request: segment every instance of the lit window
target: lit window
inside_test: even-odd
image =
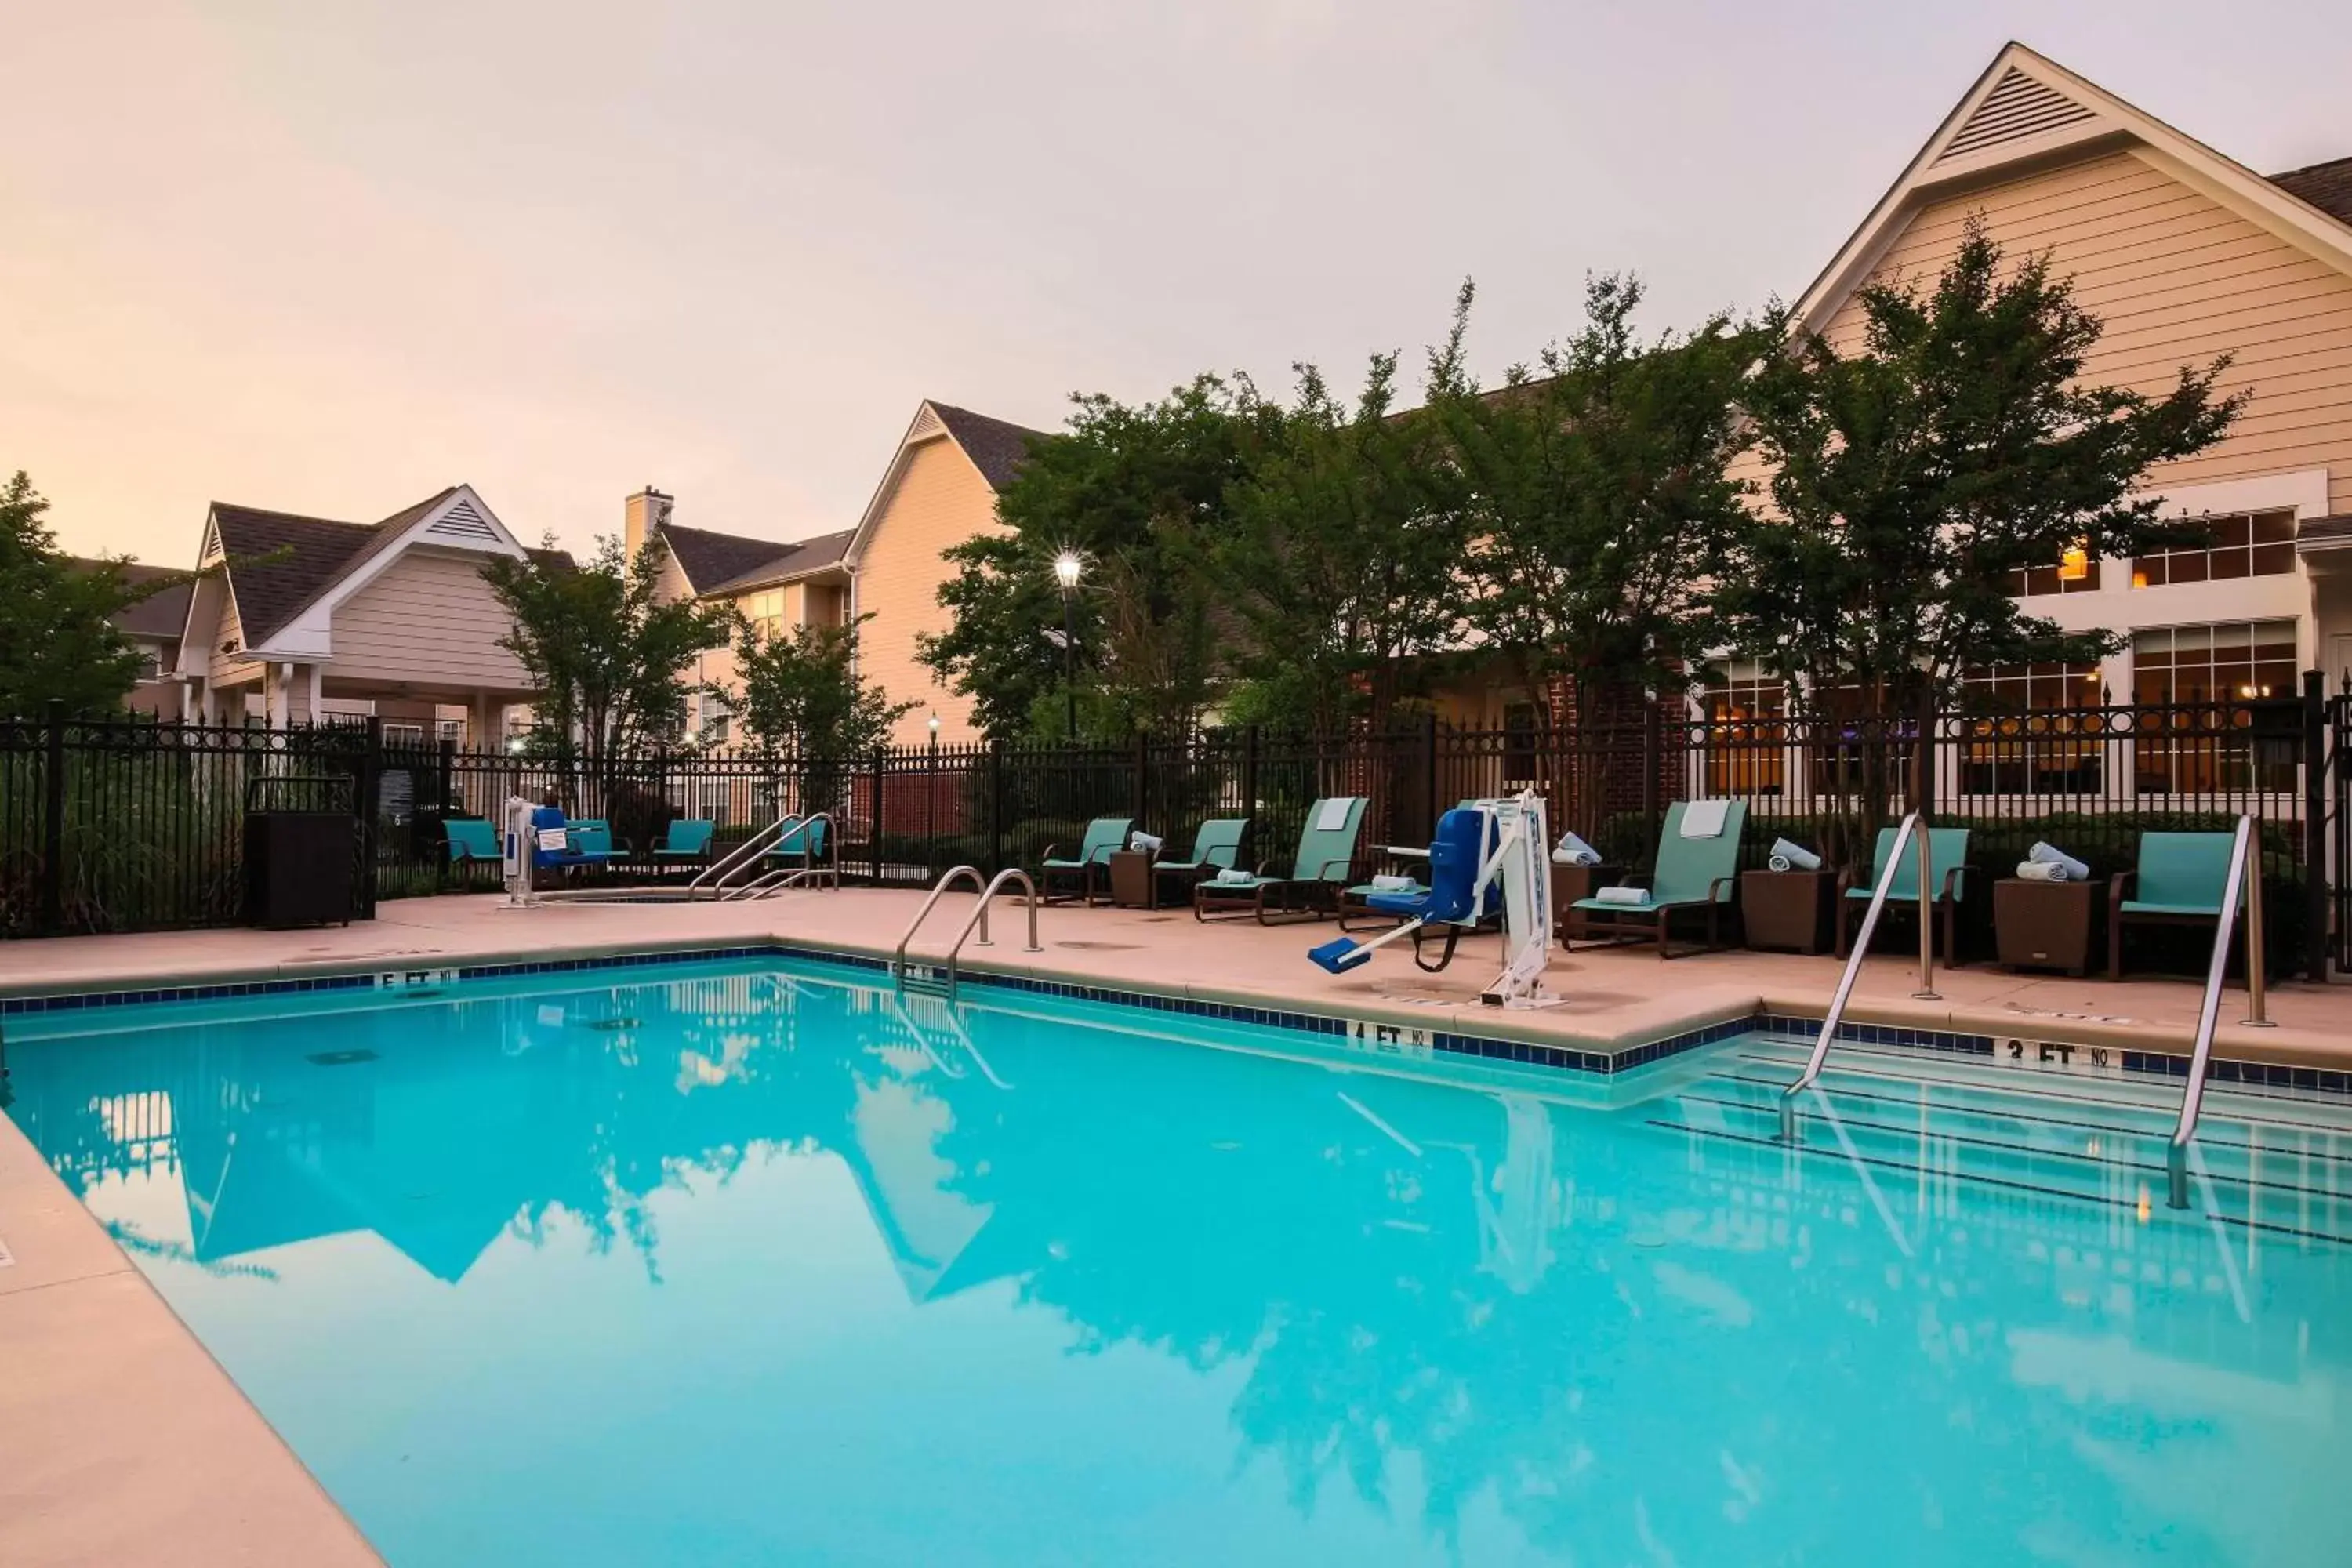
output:
[[[2021,597],[2097,591],[2102,582],[2099,558],[2078,547],[2065,552],[2058,563],[2008,573],[2007,593],[2013,597]]]
[[[2095,716],[2087,720],[2078,715],[2101,706],[2105,695],[2096,664],[2053,661],[1971,670],[1964,677],[1962,700],[1971,714],[1961,748],[1960,789],[1967,795],[2053,795],[2097,793],[2105,784],[2101,742],[2091,738],[2104,729]]]
[[[1709,795],[1778,795],[1783,788],[1786,739],[1782,725],[1786,710],[1786,684],[1754,660],[1732,660],[1709,669],[1704,699],[1707,730],[1707,779]]]
[[[2134,588],[2289,574],[2294,567],[2295,526],[2293,510],[2281,510],[2252,513],[2239,513],[2201,519],[2212,540],[2210,547],[2160,551],[2134,559],[2133,580]]]
[[[2292,698],[2296,689],[2295,623],[2288,619],[2161,628],[2134,634],[2134,700],[2147,710],[2137,722],[2136,785],[2143,794],[2292,788],[2295,766],[2292,746],[2282,751],[2252,739],[2213,732],[2249,726],[2252,713],[2235,703]]]
[[[782,636],[784,629],[782,590],[777,589],[753,594],[741,601],[740,607],[755,634],[763,640]]]

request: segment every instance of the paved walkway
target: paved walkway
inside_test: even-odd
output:
[[[0,1272],[0,1557],[8,1565],[285,1563],[328,1568],[375,1561],[362,1539],[209,1356],[13,1126],[0,1118],[0,1245],[15,1257]],[[1764,1009],[1818,1015],[1837,981],[1835,960],[1741,952],[1660,961],[1645,949],[1558,955],[1549,978],[1563,1005],[1507,1015],[1475,1001],[1501,962],[1494,938],[1469,940],[1449,972],[1423,974],[1400,946],[1344,976],[1328,975],[1304,957],[1332,926],[1199,925],[1188,912],[1054,908],[1040,915],[1041,952],[1024,952],[1020,909],[997,906],[994,946],[966,950],[971,966],[1255,1003],[1615,1048]],[[488,894],[387,902],[374,921],[325,931],[227,931],[73,939],[0,945],[0,995],[90,991],[782,940],[886,955],[921,900],[914,891],[797,891],[763,903],[685,906],[562,904],[514,912]],[[2192,979],[2143,978],[2122,984],[2018,976],[1984,967],[1938,972],[1939,1001],[1915,1001],[1915,965],[1888,956],[1865,965],[1851,1012],[1857,1020],[2182,1052],[2192,1036],[2200,989]],[[2224,1028],[2222,1055],[2340,1066],[2352,1062],[2352,990],[2285,984],[2271,996],[2275,1029]],[[968,896],[951,895],[916,952],[936,954],[971,908]],[[2243,992],[2231,993],[2223,1017],[2243,1016]]]
[[[995,914],[997,943],[965,950],[968,967],[1088,980],[1270,1005],[1326,1007],[1364,1016],[1419,1021],[1456,1016],[1464,1028],[1614,1048],[1761,1009],[1819,1015],[1837,983],[1835,959],[1732,952],[1660,961],[1646,948],[1556,953],[1549,984],[1566,999],[1559,1008],[1506,1016],[1476,1005],[1476,994],[1500,966],[1497,940],[1467,939],[1453,968],[1436,976],[1416,971],[1402,943],[1376,954],[1366,968],[1335,977],[1307,963],[1305,951],[1334,933],[1328,921],[1268,929],[1245,921],[1200,924],[1187,912],[1052,907],[1040,914],[1041,954],[1022,952],[1018,907],[1003,902]],[[795,891],[759,903],[672,905],[568,903],[509,911],[495,895],[390,900],[372,923],[293,933],[237,930],[67,939],[0,945],[0,995],[329,973],[779,940],[887,955],[922,899],[915,890]],[[2192,977],[2139,976],[2122,982],[2014,974],[1984,964],[1936,972],[1939,1002],[1915,1001],[1916,960],[1889,954],[1865,964],[1849,1015],[1859,1021],[2063,1039],[2181,1053],[2192,1038],[2201,987]],[[2244,993],[2227,994],[2217,1047],[2221,1056],[2341,1066],[2352,1061],[2352,989],[2287,983],[2271,991],[2272,1029],[2243,1028]],[[914,952],[940,952],[971,904],[961,892],[945,899]]]

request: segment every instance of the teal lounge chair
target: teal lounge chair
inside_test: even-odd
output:
[[[797,863],[800,868],[809,874],[802,879],[804,886],[827,881],[839,886],[838,866],[826,861],[828,818],[820,816],[802,819],[789,818],[794,825],[787,827],[763,854],[763,858]]]
[[[454,864],[500,861],[502,855],[495,825],[486,820],[450,818],[443,821],[449,863]]]
[[[1263,924],[1276,924],[1276,920],[1321,919],[1337,911],[1339,892],[1349,883],[1367,801],[1360,796],[1348,798],[1337,826],[1319,827],[1328,802],[1319,799],[1309,805],[1289,876],[1268,876],[1265,865],[1243,879],[1226,879],[1213,876],[1195,884],[1193,893],[1196,920],[1248,914]]]
[[[684,863],[700,865],[709,862],[715,825],[712,819],[676,818],[667,823],[651,853],[656,869],[670,864]]]
[[[1945,961],[1948,967],[1961,967],[1956,944],[1958,910],[1971,889],[1967,874],[1970,830],[1963,828],[1929,828],[1931,903],[1940,911],[1943,929]],[[1878,832],[1867,880],[1856,883],[1850,871],[1842,874],[1835,951],[1838,958],[1846,958],[1853,934],[1865,912],[1898,829],[1884,828]],[[1916,843],[1906,844],[1887,898],[1888,910],[1916,911],[1919,898],[1918,851]]]
[[[602,865],[627,858],[626,850],[614,848],[608,822],[599,819],[573,819],[567,824],[567,835],[571,849],[571,858],[581,864]]]
[[[2146,832],[2140,837],[2136,870],[2116,873],[2111,879],[2109,898],[2109,978],[2121,977],[2124,928],[2128,924],[2218,924],[2228,881],[2234,835],[2229,832]]]
[[[1222,869],[1237,868],[1251,821],[1247,817],[1203,821],[1196,833],[1190,859],[1157,859],[1152,868],[1155,879],[1164,877],[1176,878],[1189,889],[1192,884]]]
[[[1091,907],[1098,880],[1107,886],[1109,856],[1126,847],[1133,827],[1132,818],[1103,817],[1092,820],[1087,826],[1076,858],[1056,857],[1057,845],[1049,844],[1040,865],[1039,891],[1044,901],[1055,901],[1054,889],[1057,880],[1076,883],[1076,892],[1063,894],[1064,899],[1081,898]]]
[[[1704,910],[1707,935],[1703,951],[1723,946],[1721,915],[1729,908],[1738,882],[1738,867],[1746,812],[1745,802],[1728,803],[1718,832],[1709,837],[1685,837],[1681,830],[1692,803],[1677,802],[1668,808],[1651,874],[1640,903],[1621,903],[1591,897],[1576,900],[1565,913],[1561,941],[1565,948],[1582,937],[1602,944],[1653,940],[1661,959],[1674,956],[1669,941],[1673,917],[1681,911]],[[1638,886],[1632,878],[1622,886]]]

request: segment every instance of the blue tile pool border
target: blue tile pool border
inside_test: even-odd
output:
[[[307,993],[374,989],[387,974],[421,972],[463,983],[543,974],[783,957],[881,973],[890,966],[879,957],[786,942],[764,942],[494,963],[404,966],[339,975],[133,988],[47,995],[0,997],[0,1018],[122,1005],[193,1003]],[[1417,1026],[1386,1018],[1370,1026],[1413,1037],[1435,1054],[1603,1076],[1627,1073],[1743,1034],[1810,1041],[1820,1030],[1821,1018],[1764,1009],[1612,1051]],[[962,984],[978,988],[1027,993],[1332,1037],[1346,1037],[1360,1020],[1346,1016],[1213,1001],[1122,987],[978,971],[962,972]],[[2210,1081],[2254,1089],[2352,1098],[2352,1071],[2218,1058],[2211,1063]],[[1998,1038],[1990,1034],[1851,1022],[1840,1026],[1840,1043],[1985,1058],[1994,1056]],[[2121,1049],[2120,1070],[2126,1077],[2186,1078],[2189,1058],[2179,1054]]]

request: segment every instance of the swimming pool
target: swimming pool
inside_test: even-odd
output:
[[[2165,1563],[2334,1564],[2352,1557],[2352,1496],[2336,1474],[2352,1423],[2352,1217],[2345,1214],[2352,1118],[2337,1108],[2217,1090],[2209,1101],[2198,1210],[2163,1207],[2162,1086],[2034,1079],[1898,1050],[1842,1047],[1799,1153],[1773,1143],[1772,1098],[1801,1059],[1790,1042],[1744,1037],[1609,1080],[1478,1064],[1413,1070],[1292,1033],[983,988],[901,1003],[867,971],[766,960],[489,981],[408,994],[363,992],[29,1016],[9,1022],[16,1119],[395,1568],[456,1563]]]

